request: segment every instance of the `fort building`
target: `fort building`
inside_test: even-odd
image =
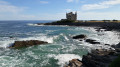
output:
[[[72,21],[70,20],[74,21],[77,21],[77,12],[74,13],[72,12],[68,13],[66,13],[66,19],[61,19],[61,21],[68,20]]]
[[[76,21],[77,19],[77,12],[74,13],[72,12],[68,13],[66,13],[66,16],[67,20],[72,20]]]

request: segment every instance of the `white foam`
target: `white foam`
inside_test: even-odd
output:
[[[5,48],[12,43],[14,43],[14,40],[10,40],[8,41],[0,41],[0,47]]]
[[[34,37],[22,38],[18,39],[21,41],[26,40],[36,40],[45,41],[49,43],[53,43],[53,41],[55,37],[53,37],[41,36],[37,37],[39,36],[34,36]]]
[[[54,59],[58,60],[58,64],[62,66],[60,67],[62,67],[66,64],[71,60],[73,59],[77,59],[82,60],[82,59],[79,55],[71,54],[60,54],[56,55],[48,55],[48,57],[54,57]]]
[[[58,38],[55,36],[51,37],[53,36],[49,37],[51,36],[46,36],[45,34],[41,35],[43,34],[39,35],[40,34],[33,36],[32,37],[22,38],[11,38],[13,39],[9,38],[3,39],[4,40],[0,41],[0,47],[6,48],[7,47],[11,44],[15,42],[16,41],[21,41],[32,40],[36,40],[45,41],[49,43],[53,43],[55,38]]]
[[[33,26],[43,26],[45,25],[41,25],[29,23],[26,25]]]

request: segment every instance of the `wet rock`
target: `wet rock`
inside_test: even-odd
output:
[[[82,63],[79,59],[71,59],[73,60],[69,61],[69,64],[63,67],[82,67],[83,64]]]
[[[110,46],[110,44],[106,44],[104,45]]]
[[[74,59],[68,62],[70,63],[64,67],[109,67],[110,63],[116,58],[117,58],[116,51],[114,50],[100,49],[95,49],[97,50],[92,50],[91,53],[86,54],[88,55],[83,55],[82,61],[77,60],[79,59]],[[118,50],[120,50],[119,48]]]
[[[9,38],[15,38],[11,36],[10,36]]]
[[[96,40],[88,39],[86,39],[86,43],[87,42],[91,44],[100,44],[100,42],[96,42]]]
[[[120,48],[120,43],[116,44],[118,45],[111,45],[111,47],[116,48]]]
[[[119,43],[115,46],[118,48],[120,48],[120,43]]]
[[[98,49],[95,50],[92,50],[91,53],[86,54],[88,55],[84,55],[82,61],[84,66],[85,65],[87,67],[108,67],[108,65],[109,65],[111,61],[114,61],[112,60],[116,58],[115,52],[116,54],[116,51],[112,50]]]
[[[120,48],[115,48],[116,53],[117,52],[120,52]]]
[[[27,41],[15,41],[15,43],[8,47],[11,48],[20,48],[32,46],[37,45],[43,44],[47,44],[47,42],[36,40],[31,40]]]
[[[86,42],[93,42],[97,40],[87,39],[86,38]]]
[[[85,39],[87,36],[83,34],[75,36],[74,35],[73,39]]]

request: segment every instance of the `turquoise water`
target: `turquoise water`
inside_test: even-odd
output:
[[[69,62],[69,60],[76,58],[80,59],[81,60],[83,55],[87,54],[91,49],[100,48],[105,48],[107,49],[111,47],[107,46],[103,46],[103,44],[114,44],[118,43],[119,39],[117,35],[114,34],[117,32],[109,32],[111,31],[105,32],[96,32],[94,28],[84,27],[78,27],[60,26],[38,26],[33,24],[38,23],[42,23],[49,22],[51,21],[10,21],[1,21],[0,24],[0,66],[3,67],[62,67]],[[16,49],[12,49],[6,48],[11,44],[15,42],[13,41],[21,41],[24,40],[37,40],[46,41],[50,44],[45,45],[41,45],[29,47],[28,48]],[[94,39],[102,43],[101,45],[94,45],[87,43],[83,41],[80,42],[80,41],[72,39],[72,37],[79,34],[83,34],[87,35],[88,38]],[[103,36],[99,36],[98,34],[104,34]],[[12,37],[14,38],[9,38]]]

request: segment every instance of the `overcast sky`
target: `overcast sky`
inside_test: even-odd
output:
[[[106,19],[113,20],[113,19],[120,20],[120,0],[0,0],[0,20],[57,20],[64,19],[65,17],[66,12],[70,12],[73,11],[73,12],[77,11],[78,15],[78,20],[102,20]]]

